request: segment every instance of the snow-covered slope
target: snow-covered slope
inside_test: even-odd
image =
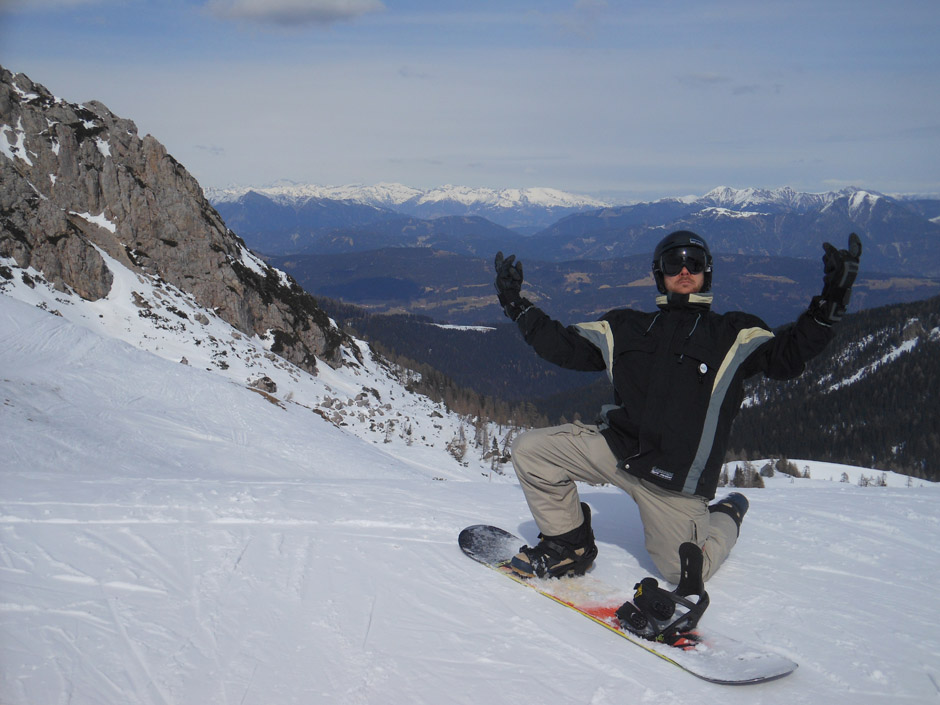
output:
[[[734,554],[708,586],[713,601],[703,623],[778,651],[802,664],[794,676],[763,686],[732,689],[702,683],[466,559],[455,545],[459,528],[478,521],[496,522],[534,541],[536,532],[517,484],[474,457],[459,465],[437,440],[454,437],[461,420],[405,391],[369,355],[359,367],[312,377],[265,355],[264,341],[239,338],[206,311],[207,322],[179,329],[179,311],[195,317],[185,295],[118,269],[113,298],[95,307],[46,288],[38,278],[3,280],[0,307],[0,695],[3,705],[142,703],[264,705],[295,703],[623,703],[855,703],[934,702],[940,695],[940,548],[940,490],[888,474],[889,488],[838,482],[843,472],[876,473],[793,460],[811,468],[811,480],[770,479],[767,489],[747,491],[752,503]],[[635,506],[618,490],[584,487],[581,496],[593,506],[600,556],[594,575],[629,586],[652,571]],[[262,373],[277,381],[278,392],[264,396],[244,384]],[[121,293],[135,294],[150,306],[128,308]],[[391,434],[376,426],[396,418]]]
[[[480,472],[490,473],[490,463],[467,453],[461,465],[450,455],[439,458],[440,450],[460,435],[467,422],[422,396],[403,389],[410,373],[373,356],[366,343],[359,343],[359,351],[346,351],[346,364],[335,370],[321,363],[316,378],[270,352],[272,338],[247,337],[215,314],[196,305],[191,296],[155,277],[138,275],[99,250],[115,278],[108,298],[93,302],[50,288],[38,271],[17,269],[13,261],[0,258],[0,267],[13,275],[10,279],[0,278],[0,292],[58,315],[97,334],[120,340],[172,362],[211,372],[238,386],[249,386],[267,377],[277,388],[270,401],[284,407],[300,406],[316,421],[328,421],[359,438],[393,447],[400,445],[408,448],[411,458],[420,455],[422,447],[429,452],[429,473],[457,479]],[[245,250],[243,259],[249,266],[255,257]]]

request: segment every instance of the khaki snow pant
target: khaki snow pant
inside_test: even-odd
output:
[[[734,520],[725,513],[709,513],[706,499],[665,490],[618,469],[615,456],[597,427],[576,423],[533,430],[518,436],[512,446],[512,461],[531,512],[541,532],[547,536],[557,536],[580,526],[583,518],[575,481],[596,485],[611,484],[624,490],[636,501],[644,529],[646,548],[664,579],[676,585],[680,577],[679,545],[692,541],[703,549],[704,558],[703,579],[709,580],[729,554],[737,539],[738,530]]]

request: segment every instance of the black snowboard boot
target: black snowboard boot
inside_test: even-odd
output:
[[[588,504],[581,503],[584,521],[580,527],[561,535],[555,536],[539,535],[540,541],[535,547],[522,546],[517,555],[513,557],[509,565],[512,570],[523,577],[555,578],[570,574],[575,575],[582,575],[590,568],[597,554],[597,550],[591,525],[591,513]]]
[[[733,492],[726,497],[709,507],[709,512],[713,513],[718,512],[726,514],[732,518],[735,522],[739,536],[742,521],[749,507],[749,503],[745,496],[737,492]]]

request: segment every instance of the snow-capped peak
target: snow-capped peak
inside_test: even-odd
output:
[[[557,189],[544,187],[495,189],[466,187],[447,185],[424,192],[418,202],[429,203],[445,201],[455,201],[468,206],[483,205],[500,208],[512,208],[528,206],[555,208],[602,208],[609,204],[591,197],[573,194]]]
[[[873,193],[868,191],[856,190],[848,194],[849,202],[849,212],[853,214],[863,209],[872,209],[878,201],[882,198],[881,194]]]
[[[752,208],[764,206],[783,206],[800,211],[810,208],[823,206],[837,198],[839,194],[830,192],[822,193],[811,193],[799,192],[789,187],[770,189],[748,188],[740,189],[724,186],[713,189],[703,196],[701,200],[712,202],[716,205],[733,209]]]

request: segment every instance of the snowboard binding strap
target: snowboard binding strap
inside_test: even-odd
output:
[[[697,625],[710,602],[702,580],[703,558],[701,549],[690,541],[680,546],[681,575],[679,584],[675,591],[667,591],[660,587],[656,579],[649,576],[636,585],[633,600],[625,603],[617,610],[616,617],[624,628],[641,637],[648,640],[687,648],[694,645],[695,639],[690,633]]]

